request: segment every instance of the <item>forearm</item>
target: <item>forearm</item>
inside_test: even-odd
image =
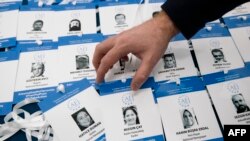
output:
[[[167,0],[162,6],[162,8],[167,14],[177,27],[183,34],[187,39],[191,38],[195,33],[203,27],[204,27],[205,23],[215,20],[219,18],[226,13],[236,7],[250,0]]]

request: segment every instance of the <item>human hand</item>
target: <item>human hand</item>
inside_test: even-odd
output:
[[[104,80],[105,75],[112,66],[121,58],[126,58],[127,54],[131,53],[138,57],[141,61],[140,67],[138,69],[131,83],[132,90],[138,90],[141,86],[146,80],[150,74],[152,70],[163,54],[164,54],[168,44],[172,37],[176,35],[179,31],[171,20],[164,11],[161,11],[159,15],[154,18],[149,20],[142,24],[132,28],[117,35],[109,38],[96,46],[93,59],[93,64],[97,72],[97,76],[96,81],[98,84]]]

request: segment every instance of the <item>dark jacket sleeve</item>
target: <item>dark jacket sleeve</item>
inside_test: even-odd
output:
[[[221,17],[226,13],[236,7],[250,0],[167,0],[161,7],[168,15],[182,33],[188,40],[190,38],[203,27],[205,26],[205,23],[215,20]]]

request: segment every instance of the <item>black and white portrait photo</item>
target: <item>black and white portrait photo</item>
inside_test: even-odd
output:
[[[164,69],[176,68],[174,67],[178,66],[176,64],[176,60],[174,54],[175,53],[169,53],[171,54],[167,54],[163,55],[162,60],[163,58],[164,65]]]
[[[32,75],[31,78],[41,77],[45,77],[43,75],[45,70],[45,66],[43,62],[35,62],[37,63],[32,63],[31,68]]]
[[[122,58],[120,59],[119,60],[119,65],[122,72],[125,68],[126,60]]]
[[[115,15],[115,20],[117,25],[122,25],[126,24],[126,16],[124,14],[120,13]]]
[[[85,108],[84,108],[80,109],[80,110],[73,114],[72,113],[72,117],[80,129],[82,131],[86,129],[91,126],[91,125],[95,123],[91,116],[90,115]]]
[[[214,59],[214,63],[221,63],[228,62],[226,60],[223,52],[222,49],[212,49],[211,52]]]
[[[69,31],[81,31],[81,24],[80,20],[76,19],[74,19],[70,21],[69,26]]]
[[[34,20],[33,26],[33,30],[31,31],[42,31],[43,25],[44,24],[42,20],[36,20],[35,22]]]
[[[76,67],[77,70],[84,69],[88,69],[89,67],[89,56],[87,55],[77,55],[76,57],[75,55]]]
[[[234,105],[236,109],[236,112],[239,113],[237,114],[246,112],[250,111],[250,109],[247,104],[242,94],[235,94],[237,95],[233,95],[232,98],[231,98]]]
[[[127,107],[123,107],[122,110],[123,110],[124,124],[127,126],[131,126],[135,125],[140,124],[140,123],[137,110],[136,106],[131,106]]]
[[[189,109],[185,109],[181,111],[181,119],[182,117],[183,125],[184,129],[190,128],[197,124],[198,124],[198,122],[196,116],[193,111],[194,110]]]

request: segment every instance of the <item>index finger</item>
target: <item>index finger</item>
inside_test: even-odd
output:
[[[98,44],[95,49],[92,62],[96,70],[98,70],[100,63],[102,59],[109,50],[113,48],[115,41],[115,37],[113,37],[115,36],[111,37]]]
[[[127,50],[126,49],[122,49],[122,47],[121,47],[116,46],[112,48],[102,59],[99,67],[97,71],[97,75],[96,82],[99,83],[103,81],[106,73],[107,73],[111,66],[112,66],[121,58],[128,54]]]

